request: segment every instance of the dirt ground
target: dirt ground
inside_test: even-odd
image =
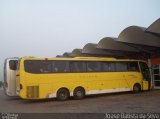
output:
[[[8,97],[4,94],[3,90],[0,90],[0,112],[21,113],[110,113],[108,112],[118,113],[160,113],[160,90],[152,90],[148,92],[142,92],[138,94],[134,94],[131,92],[110,94],[96,95],[84,97],[86,98],[82,100],[75,100],[71,98],[71,99],[66,101],[60,102],[62,101],[56,101],[55,99],[39,100],[33,100],[35,101],[27,100],[23,100],[17,97],[15,98]]]

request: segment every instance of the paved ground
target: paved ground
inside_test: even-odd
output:
[[[124,93],[109,94],[92,96],[87,96],[85,99],[81,100],[75,100],[71,99],[67,101],[61,102],[52,99],[50,100],[39,100],[37,101],[23,100],[19,98],[14,98],[8,97],[4,95],[3,90],[0,90],[0,112],[8,112],[17,113],[21,112],[32,113],[36,112],[37,113],[52,113],[50,112],[57,113],[98,113],[119,112],[128,112],[126,113],[132,112],[132,113],[136,112],[140,113],[147,112],[159,112],[160,114],[160,90],[154,90],[147,92],[142,92],[138,94],[134,94],[130,92]]]

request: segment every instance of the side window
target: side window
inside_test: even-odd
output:
[[[86,67],[85,62],[77,61],[71,61],[70,64],[70,68],[71,72],[86,72]]]
[[[69,69],[69,62],[65,61],[52,61],[46,60],[48,61],[44,60],[25,60],[24,63],[25,67],[25,71],[31,73],[62,73],[71,71]]]
[[[52,66],[50,61],[36,60],[25,60],[24,62],[25,70],[26,72],[33,73],[51,73],[51,66]]]
[[[139,72],[138,62],[128,62],[128,71],[134,71]]]
[[[9,66],[11,70],[16,70],[17,69],[17,65],[18,61],[16,60],[10,60],[9,62]]]
[[[38,62],[42,64],[38,64],[40,65],[40,72],[43,73],[51,73],[51,65],[50,61],[40,61],[42,62]]]
[[[125,62],[116,62],[116,71],[121,72],[127,71],[127,63]]]
[[[115,63],[113,62],[101,62],[102,66],[102,71],[108,72],[112,72],[115,71]]]
[[[59,73],[69,72],[70,71],[69,68],[69,62],[65,61],[52,61],[52,72]]]
[[[100,62],[96,62],[90,61],[91,62],[87,62],[87,71],[90,72],[97,72],[101,71],[101,69]]]

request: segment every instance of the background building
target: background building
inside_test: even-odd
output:
[[[86,57],[84,56],[108,57],[124,58],[131,59],[140,59],[148,61],[148,63],[151,68],[153,87],[155,88],[159,88],[160,90],[160,18],[154,22],[147,28],[146,28],[139,26],[130,26],[126,28],[121,32],[117,38],[110,37],[106,37],[100,40],[97,44],[93,43],[89,43],[85,45],[84,46],[82,49],[75,49],[71,52],[67,52],[62,55],[62,57],[74,57],[81,56]]]

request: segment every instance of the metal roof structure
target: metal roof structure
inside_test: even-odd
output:
[[[97,47],[97,48],[107,50],[118,51],[133,52],[141,52],[139,50],[128,45],[123,43],[124,42],[119,42],[118,43],[117,38],[110,37],[106,37],[102,39],[98,42]]]
[[[82,54],[82,49],[77,49],[77,48],[73,50],[71,54],[73,57],[81,56]]]
[[[100,56],[105,57],[103,56],[108,57],[122,57],[122,55],[118,54],[110,53],[112,52],[100,49],[97,48],[97,44],[91,43],[89,43],[85,45],[82,50],[82,54],[89,54],[93,56]]]
[[[71,54],[72,57],[89,57],[93,55],[87,54],[82,53],[82,49],[77,49],[77,48],[73,50]]]
[[[66,52],[63,54],[62,57],[94,57],[92,56],[101,57],[107,57],[126,58],[130,58],[145,59],[151,57],[155,57],[160,56],[160,18],[154,22],[147,28],[142,27],[138,26],[130,26],[126,28],[119,34],[118,38],[110,37],[105,37],[101,39],[98,43],[99,44],[92,43],[88,43],[81,49],[75,49],[71,52]],[[60,57],[62,55],[57,55]]]
[[[88,43],[83,47],[82,52],[84,54],[88,54],[95,55],[108,56],[113,56],[113,54],[109,52],[107,52],[103,50],[97,49],[97,44],[92,43]]]
[[[72,53],[68,52],[66,52],[61,56],[64,57],[72,57]]]
[[[58,55],[55,57],[67,57],[65,58],[70,57],[68,58],[73,57],[90,57],[94,55],[88,54],[84,54],[82,53],[82,49],[80,49],[76,48],[75,50],[74,48],[72,52],[66,52],[62,54],[64,55]]]
[[[153,47],[160,47],[160,37],[157,36],[149,33],[145,32],[146,28],[137,26],[131,26],[129,27],[128,27],[122,31],[119,35],[117,40],[121,42],[125,42],[126,43],[139,45]]]
[[[159,19],[152,23],[146,30],[146,32],[148,32],[159,35],[160,37],[160,17]]]

